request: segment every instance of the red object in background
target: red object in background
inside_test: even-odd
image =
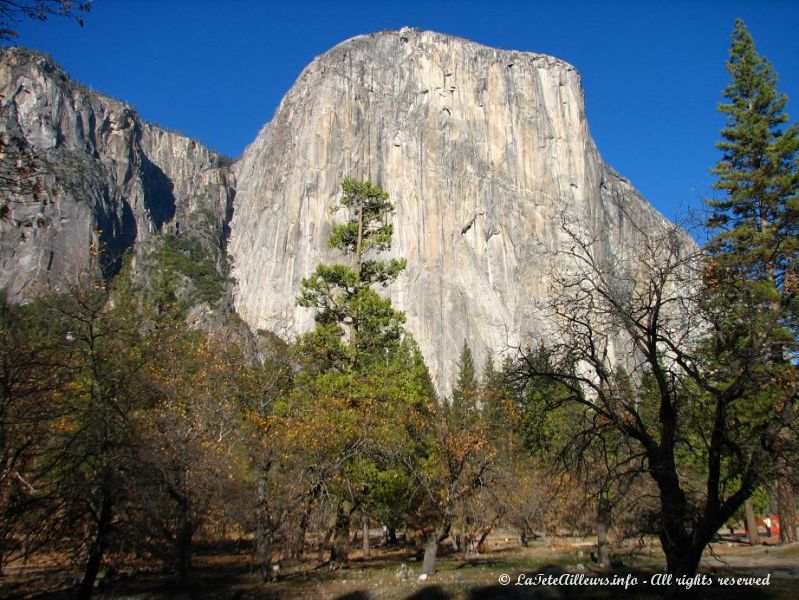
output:
[[[780,519],[779,515],[769,515],[772,521],[771,532],[772,530],[772,536],[780,537],[780,526]]]
[[[761,526],[764,531],[766,528],[763,519],[767,516],[771,518],[771,537],[780,537],[780,519],[779,515],[773,514],[769,514],[761,518],[757,517],[755,521],[759,533],[761,529]],[[744,519],[744,530],[747,535],[749,534],[748,525]]]

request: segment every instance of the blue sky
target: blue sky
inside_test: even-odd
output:
[[[388,3],[373,0],[281,2],[230,0],[96,0],[83,28],[63,19],[21,23],[19,44],[51,53],[74,78],[102,92],[133,104],[145,119],[185,133],[235,158],[265,124],[305,64],[337,43],[358,34],[410,26],[461,36],[490,46],[551,54],[574,64],[583,76],[590,130],[604,159],[637,187],[665,215],[679,220],[687,208],[711,193],[712,178],[707,171],[719,158],[714,146],[724,121],[715,110],[728,79],[724,65],[735,18],[744,18],[761,53],[771,60],[780,76],[780,89],[789,95],[788,113],[799,117],[799,3],[793,0],[571,1],[403,1]]]

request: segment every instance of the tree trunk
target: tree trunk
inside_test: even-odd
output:
[[[427,537],[424,551],[424,555],[422,568],[422,572],[432,577],[436,571],[436,564],[438,545],[438,537],[435,532],[430,532]]]
[[[793,489],[791,485],[785,478],[781,478],[777,483],[776,489],[777,503],[777,507],[779,516],[780,538],[780,543],[788,543],[797,541],[796,528],[796,497]]]
[[[597,560],[599,565],[607,568],[610,564],[610,557],[607,534],[610,523],[610,508],[604,499],[600,499],[597,510]]]
[[[343,506],[339,505],[337,513],[333,543],[331,549],[331,562],[342,563],[347,563],[350,543],[349,537],[350,521],[350,516],[349,512],[345,510]]]
[[[366,560],[371,558],[370,546],[369,531],[369,522],[368,518],[364,516],[362,524],[362,551],[364,559]]]
[[[701,557],[702,551],[698,551],[692,548],[687,548],[680,552],[672,552],[666,556],[667,564],[667,572],[676,578],[683,575],[690,577],[696,574]]]
[[[256,533],[255,537],[256,547],[256,560],[258,567],[260,577],[262,582],[269,582],[272,576],[271,553],[272,530],[269,521],[266,493],[266,483],[263,479],[259,482],[258,497],[258,501],[256,513]]]
[[[266,583],[272,580],[272,560],[272,531],[264,524],[259,522],[256,532],[256,544],[257,560],[260,578],[262,582]]]
[[[451,525],[447,522],[438,532],[434,531],[430,532],[427,537],[424,549],[422,572],[430,576],[434,575],[436,571],[436,566],[437,552],[439,544],[445,540],[450,533]]]
[[[694,576],[698,567],[699,559],[710,536],[724,523],[725,519],[718,515],[720,520],[715,528],[707,526],[708,532],[702,540],[691,535],[686,527],[690,513],[687,500],[680,484],[671,450],[664,453],[650,452],[649,459],[650,471],[658,486],[660,494],[660,511],[659,540],[667,561],[667,572],[675,578],[682,575]],[[666,593],[673,597],[683,588],[673,587]]]
[[[393,546],[397,546],[398,542],[396,531],[396,527],[393,525],[388,525],[388,543]]]
[[[750,542],[751,545],[759,545],[760,541],[751,498],[749,498],[744,502],[746,523]]]
[[[477,548],[477,552],[483,554],[488,553],[489,549],[486,543],[486,539],[490,534],[492,530],[492,527],[485,527],[482,531],[479,539],[476,546]]]
[[[335,532],[335,524],[328,529],[322,542],[319,547],[317,558],[318,562],[322,562],[324,559],[324,555],[329,543]]]
[[[355,270],[360,280],[360,278],[362,267],[363,243],[364,225],[364,213],[363,215],[364,207],[364,201],[360,200],[358,208],[358,228],[356,248],[356,261]]]
[[[83,579],[77,596],[78,600],[88,600],[92,595],[95,583],[107,545],[112,524],[113,514],[113,502],[110,494],[106,492],[103,496],[99,518],[97,524],[97,531],[89,551],[87,563]]]
[[[701,557],[703,548],[697,550],[693,548],[687,548],[682,551],[677,551],[674,546],[666,556],[667,566],[667,571],[672,577],[672,583],[665,591],[665,599],[688,598],[695,598],[697,593],[699,593],[699,589],[695,587],[689,589],[676,583],[677,578],[684,576],[690,578],[696,575]]]
[[[543,540],[544,545],[548,548],[552,548],[552,542],[546,524],[544,524],[541,536]],[[556,528],[555,535],[559,535]]]
[[[177,583],[178,587],[181,588],[186,584],[187,575],[191,565],[191,561],[193,530],[193,526],[190,520],[188,502],[181,505],[176,531],[175,540],[175,552]]]
[[[0,586],[4,575],[6,555],[5,541],[7,533],[0,531]]]
[[[11,546],[10,541],[13,527],[10,521],[0,524],[0,580],[2,580],[8,551]],[[0,480],[0,507],[9,507],[11,504],[11,488],[4,482]],[[8,548],[6,545],[8,542]],[[0,420],[2,415],[0,415]]]
[[[310,519],[310,511],[308,506],[306,505],[301,518],[297,535],[294,543],[290,551],[291,558],[298,560],[302,560],[305,548],[305,542],[306,534]]]

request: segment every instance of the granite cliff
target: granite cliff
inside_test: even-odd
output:
[[[67,281],[89,265],[91,250],[101,243],[107,250],[106,270],[113,271],[116,257],[129,248],[140,262],[165,237],[198,240],[222,276],[230,256],[235,286],[227,286],[238,312],[251,328],[272,331],[289,340],[312,325],[312,314],[294,303],[301,281],[318,263],[342,260],[327,244],[327,233],[341,215],[334,212],[343,177],[368,178],[388,191],[395,206],[393,255],[407,258],[409,268],[386,292],[406,314],[408,328],[417,339],[439,389],[448,390],[463,340],[469,341],[480,365],[489,352],[499,353],[544,326],[534,318],[536,302],[547,299],[549,271],[556,267],[552,254],[562,243],[561,222],[568,218],[589,235],[601,234],[604,254],[610,258],[627,254],[641,242],[640,230],[665,221],[625,180],[603,163],[589,134],[579,74],[572,66],[550,56],[493,49],[450,36],[407,29],[352,38],[312,61],[286,95],[272,119],[234,165],[191,139],[144,123],[131,107],[75,84],[49,58],[19,49],[0,53],[0,134],[29,148],[40,161],[44,203],[12,198],[0,226],[0,286],[13,301],[25,301],[46,287]]]
[[[589,134],[579,73],[569,64],[546,55],[498,50],[437,33],[404,30],[351,38],[310,63],[284,98],[275,115],[235,165],[237,192],[229,249],[234,262],[237,310],[248,323],[290,338],[311,325],[311,313],[294,305],[299,282],[319,263],[341,260],[325,243],[332,223],[340,216],[333,213],[343,177],[368,178],[388,192],[396,206],[393,254],[408,259],[408,270],[387,291],[396,305],[406,312],[408,328],[416,338],[439,388],[447,390],[456,373],[457,356],[465,338],[481,364],[488,352],[499,353],[542,326],[533,318],[536,301],[545,300],[549,285],[547,274],[554,266],[552,254],[563,241],[560,229],[564,218],[576,222],[588,234],[601,233],[608,258],[631,251],[642,239],[634,224],[647,228],[664,220],[625,180],[604,164]]]
[[[74,279],[92,266],[92,255],[100,255],[103,268],[110,274],[119,267],[119,258],[129,249],[140,260],[153,250],[156,240],[169,233],[188,236],[200,241],[214,263],[222,270],[226,261],[224,250],[227,224],[231,214],[234,190],[226,159],[193,140],[143,122],[131,106],[102,95],[70,80],[57,64],[41,54],[11,48],[0,53],[0,133],[10,147],[24,148],[34,157],[41,193],[37,200],[5,194],[2,200],[7,213],[0,223],[0,287],[11,301],[21,302]]]

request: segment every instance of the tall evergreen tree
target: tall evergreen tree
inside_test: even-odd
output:
[[[776,78],[767,62],[758,56],[742,22],[736,23],[729,63],[733,83],[723,92],[729,102],[720,108],[729,117],[720,146],[724,155],[715,170],[721,195],[711,203],[708,224],[713,234],[706,248],[702,281],[693,277],[699,260],[677,230],[648,228],[647,242],[635,258],[605,263],[598,251],[602,238],[589,239],[567,226],[562,231],[573,240],[568,256],[579,256],[584,265],[571,274],[553,273],[549,309],[560,339],[546,343],[546,356],[521,356],[519,381],[540,388],[540,382],[554,381],[567,392],[559,407],[551,402],[559,396],[531,394],[523,407],[524,428],[532,433],[551,423],[560,437],[527,435],[527,443],[534,448],[551,442],[583,461],[595,447],[602,464],[611,466],[607,481],[647,471],[657,490],[656,525],[670,575],[695,575],[707,544],[757,490],[779,477],[780,457],[790,457],[799,389],[796,330],[797,202],[797,128],[786,127],[785,100],[775,89]],[[631,350],[622,360],[609,361],[608,347],[622,348],[619,339],[628,339]],[[612,498],[604,481],[598,481],[601,502]],[[676,596],[681,590],[673,585],[669,593]],[[591,290],[581,297],[573,289]],[[616,285],[627,277],[631,286]]]
[[[713,172],[718,178],[714,187],[723,195],[710,202],[711,214],[708,224],[716,234],[706,247],[709,259],[705,280],[715,333],[712,339],[712,350],[726,367],[722,372],[750,371],[754,389],[748,394],[751,406],[773,406],[778,431],[772,443],[778,461],[776,473],[765,473],[759,484],[770,475],[777,477],[778,502],[783,519],[790,526],[782,528],[784,541],[794,537],[794,494],[787,482],[792,478],[786,457],[796,449],[790,426],[793,403],[787,400],[796,389],[795,359],[799,350],[797,327],[799,276],[799,129],[796,124],[787,126],[786,97],[776,89],[777,77],[768,61],[757,53],[753,40],[742,20],[737,20],[727,67],[733,80],[723,93],[728,102],[720,105],[719,110],[728,117],[718,146],[724,154]]]
[[[300,306],[316,309],[316,330],[301,343],[302,353],[322,359],[321,368],[358,369],[364,361],[378,356],[381,350],[397,344],[401,336],[404,314],[391,308],[390,300],[381,297],[374,289],[375,285],[385,286],[392,282],[406,266],[405,259],[377,260],[372,255],[390,249],[393,227],[388,218],[394,210],[387,193],[368,182],[346,179],[342,184],[343,194],[340,208],[348,210],[350,214],[347,221],[334,227],[329,240],[330,246],[339,250],[352,259],[351,264],[319,265],[313,274],[302,281],[302,288],[297,301]]]
[[[717,144],[723,155],[713,172],[718,178],[713,188],[723,193],[721,197],[710,202],[711,214],[708,225],[719,230],[706,248],[717,265],[729,274],[748,281],[768,283],[772,289],[764,288],[762,293],[786,292],[792,297],[796,294],[797,254],[799,247],[799,171],[797,165],[799,146],[799,127],[795,124],[783,128],[789,117],[784,111],[788,99],[776,89],[777,77],[768,61],[758,54],[752,38],[741,19],[736,22],[727,66],[733,81],[722,93],[729,102],[720,104],[719,110],[727,116],[727,125],[721,132],[723,140]]]
[[[465,339],[464,340],[458,363],[458,378],[452,394],[453,400],[453,408],[457,411],[469,410],[475,408],[478,390],[478,383],[475,366],[471,350]]]
[[[336,501],[336,514],[330,562],[347,561],[350,519],[357,509],[366,517],[383,512],[385,505],[384,474],[392,470],[392,465],[382,457],[384,447],[400,445],[403,417],[429,389],[429,379],[424,368],[412,363],[421,359],[414,347],[402,343],[404,315],[392,307],[390,300],[380,296],[374,288],[390,284],[406,266],[404,259],[381,260],[378,255],[390,249],[393,228],[388,219],[394,210],[387,193],[368,182],[347,179],[342,184],[343,193],[339,209],[349,212],[347,220],[333,228],[328,243],[349,258],[349,264],[319,265],[312,275],[303,280],[298,305],[315,309],[316,328],[298,340],[298,357],[306,368],[297,378],[294,399],[297,407],[312,407],[314,413],[323,415],[328,432],[323,438],[328,441],[324,458],[331,463],[330,474],[320,488]]]

